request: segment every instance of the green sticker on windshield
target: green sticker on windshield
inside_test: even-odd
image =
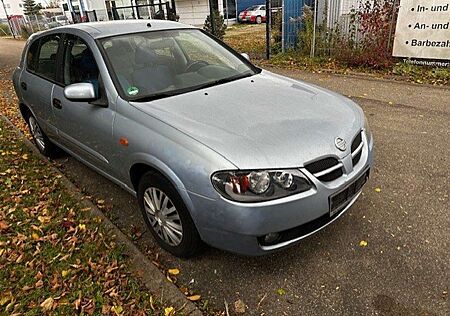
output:
[[[139,92],[138,88],[133,86],[129,86],[131,87],[128,87],[127,92],[129,95],[133,96],[138,94]]]

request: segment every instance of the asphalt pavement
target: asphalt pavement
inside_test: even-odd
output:
[[[230,314],[234,314],[234,302],[240,299],[246,304],[249,315],[450,315],[449,295],[450,229],[450,158],[450,89],[383,80],[371,78],[309,73],[304,71],[272,69],[270,70],[310,82],[349,96],[362,106],[369,120],[375,140],[375,167],[361,197],[350,210],[337,221],[318,233],[283,251],[263,257],[245,257],[209,248],[201,256],[183,261],[161,250],[146,231],[137,204],[132,196],[70,157],[61,157],[55,163],[74,183],[95,200],[104,200],[103,206],[106,214],[125,234],[138,236],[135,243],[141,250],[164,267],[181,269],[177,285],[186,286],[203,296],[203,303],[217,310],[223,310],[228,305]],[[0,68],[19,62],[21,45],[13,40],[0,40]],[[360,247],[360,241],[366,241],[368,246]]]

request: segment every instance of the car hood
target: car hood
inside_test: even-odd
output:
[[[226,158],[237,167],[242,169],[302,167],[305,163],[324,156],[334,155],[340,157],[348,155],[351,141],[364,124],[362,110],[353,102],[339,95],[315,86],[264,71],[260,74],[221,85],[145,103],[131,102],[132,105],[144,112],[164,122],[202,143]],[[342,152],[335,147],[335,137],[343,138],[348,144],[346,151]]]

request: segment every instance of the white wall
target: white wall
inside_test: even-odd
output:
[[[8,15],[23,15],[22,1],[20,0],[4,0],[4,1]],[[0,0],[0,18],[6,18],[6,15],[2,4]]]
[[[106,10],[105,0],[86,0],[84,1],[85,5],[85,9],[88,11],[97,10]]]
[[[352,9],[358,9],[361,2],[362,1],[354,0],[344,0],[342,1],[341,10],[340,14],[348,14],[350,13]]]
[[[207,16],[210,12],[209,7],[209,0],[176,0],[175,2],[177,14],[180,16],[180,22],[182,23],[194,25],[199,26],[203,25]],[[218,6],[219,10],[223,15],[223,0],[218,0]]]

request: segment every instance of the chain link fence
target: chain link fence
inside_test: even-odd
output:
[[[349,65],[357,65],[382,68],[393,62],[392,53],[393,41],[395,31],[399,5],[400,0],[351,0],[344,2],[339,2],[335,0],[283,0],[283,29],[282,46],[284,52],[293,52],[304,57],[319,58],[333,58]],[[340,3],[346,5],[336,5]]]

